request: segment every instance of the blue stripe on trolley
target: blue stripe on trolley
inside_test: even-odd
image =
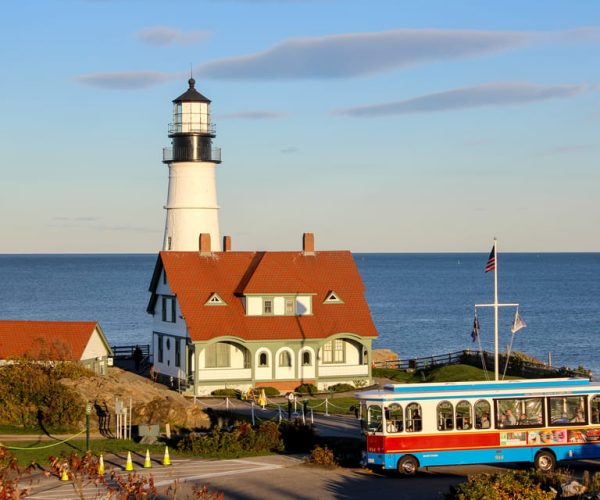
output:
[[[543,449],[553,451],[558,461],[596,458],[600,457],[600,447],[580,444],[571,446],[514,447],[463,450],[413,452],[409,454],[415,456],[419,462],[419,467],[444,466],[479,464],[494,464],[518,462],[533,462],[537,452]],[[368,465],[381,465],[386,469],[397,469],[398,461],[407,454],[401,453],[367,453],[367,461]]]

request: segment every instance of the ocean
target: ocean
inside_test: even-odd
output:
[[[483,273],[488,254],[355,254],[355,259],[366,287],[366,295],[379,336],[374,344],[376,348],[390,348],[403,359],[441,354],[479,346],[470,339],[475,304],[493,303],[493,273]],[[156,259],[156,254],[68,255],[0,255],[0,275],[4,278],[0,290],[0,319],[74,320],[99,321],[111,344],[150,343],[152,318],[145,312],[149,296],[148,288]],[[519,303],[519,313],[528,326],[514,335],[513,348],[546,361],[550,352],[554,366],[581,366],[592,369],[596,379],[600,373],[600,357],[597,352],[600,335],[600,253],[507,253],[499,255],[499,298],[502,303]],[[480,334],[483,347],[493,351],[493,313],[491,308],[479,309]],[[505,307],[500,313],[500,347],[504,350],[511,340],[510,328],[515,314],[515,307]]]

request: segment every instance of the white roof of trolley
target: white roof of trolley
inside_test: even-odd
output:
[[[382,390],[374,390],[357,393],[357,398],[364,400],[407,400],[430,399],[450,399],[470,397],[521,397],[547,395],[582,394],[589,393],[600,393],[600,383],[592,383],[588,378],[556,378],[552,379],[540,379],[493,381],[453,382],[443,383],[399,384],[386,384]]]

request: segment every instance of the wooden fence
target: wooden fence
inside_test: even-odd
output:
[[[465,364],[481,368],[485,365],[488,371],[494,371],[494,353],[487,351],[480,352],[468,349],[447,354],[402,360],[386,360],[372,363],[374,368],[392,368],[402,370],[411,369],[417,371],[455,364]],[[527,378],[544,378],[557,377],[592,376],[589,372],[563,367],[554,367],[543,364],[527,362],[516,356],[511,356],[506,371],[507,375],[520,376]],[[506,355],[499,353],[499,371],[503,374],[506,362]]]
[[[141,344],[137,345],[127,345],[111,346],[115,359],[133,359],[133,354],[136,347],[139,347],[141,350],[143,355],[143,359],[147,359],[149,357],[150,349],[150,345],[145,344]]]

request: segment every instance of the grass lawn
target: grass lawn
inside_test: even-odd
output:
[[[391,379],[399,383],[423,383],[473,381],[486,381],[486,375],[484,370],[468,365],[459,364],[454,365],[448,365],[424,371],[420,371],[412,373],[407,373],[406,371],[388,368],[374,368],[372,373],[374,377],[383,377]],[[488,371],[487,375],[489,380],[493,379],[495,373]],[[520,377],[506,376],[506,379],[516,379]]]
[[[333,397],[328,399],[328,414],[354,414],[354,410],[350,408],[358,404],[358,400],[353,397]],[[314,412],[325,413],[325,399],[309,399],[307,409],[308,408],[309,412],[312,407]]]
[[[46,441],[25,441],[1,442],[6,447],[17,457],[20,466],[26,466],[34,462],[40,465],[45,466],[48,462],[48,456],[67,456],[74,452],[82,456],[85,452],[85,440],[78,439],[66,443],[56,444]],[[95,454],[116,454],[125,456],[128,451],[139,454],[143,458],[147,449],[149,449],[152,459],[162,459],[164,455],[165,445],[154,445],[150,446],[136,443],[129,440],[99,439],[101,440],[90,440],[91,451]],[[173,450],[169,450],[171,455]]]

